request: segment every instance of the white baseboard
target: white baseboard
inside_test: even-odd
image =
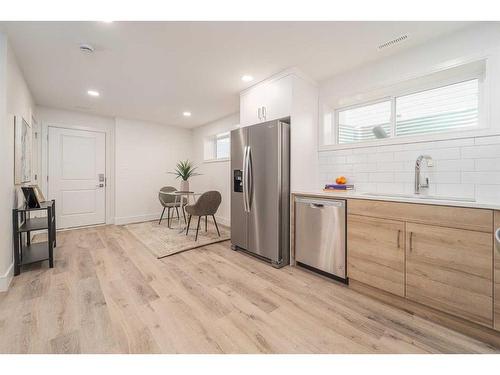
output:
[[[0,276],[0,292],[4,292],[7,291],[13,278],[14,265],[12,262],[10,266],[8,269],[5,273],[4,275]]]

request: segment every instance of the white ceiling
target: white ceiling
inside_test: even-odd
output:
[[[74,110],[83,110],[97,114],[153,121],[176,126],[195,127],[237,111],[239,107],[238,92],[252,84],[284,69],[295,66],[318,81],[338,73],[411,47],[468,25],[466,22],[112,22],[0,22],[0,30],[6,32],[37,104],[45,106]],[[408,32],[410,38],[396,47],[378,51],[377,45]],[[95,54],[83,54],[78,48],[81,43],[89,43],[95,47]],[[243,83],[240,78],[245,73],[255,77],[254,83]],[[102,95],[98,98],[88,97],[87,89],[97,89]],[[182,117],[182,111],[192,111],[192,118]]]

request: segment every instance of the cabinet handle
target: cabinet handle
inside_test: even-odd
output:
[[[401,230],[398,230],[397,239],[397,248],[400,249],[400,240]]]
[[[410,252],[412,252],[413,248],[413,232],[410,232]]]
[[[258,110],[258,117],[260,121],[261,119],[261,107],[259,107]]]
[[[266,107],[262,107],[262,111],[263,119],[266,120]]]

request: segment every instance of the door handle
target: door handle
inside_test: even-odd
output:
[[[266,106],[262,107],[262,111],[263,119],[266,120],[266,107],[264,107]]]
[[[400,249],[400,240],[401,230],[398,230],[397,237],[397,248]]]
[[[410,249],[409,249],[411,253],[413,249],[413,232],[410,232],[410,247],[409,245]]]
[[[261,107],[259,107],[258,110],[258,117],[260,121],[261,119]]]

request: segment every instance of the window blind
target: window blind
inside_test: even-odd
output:
[[[479,80],[477,79],[466,81],[434,89],[424,91],[396,98],[396,136],[404,136],[458,130],[478,124]]]
[[[343,144],[357,142],[361,142],[376,139],[389,137],[391,134],[391,100],[349,109],[342,110],[338,112],[338,143]]]

